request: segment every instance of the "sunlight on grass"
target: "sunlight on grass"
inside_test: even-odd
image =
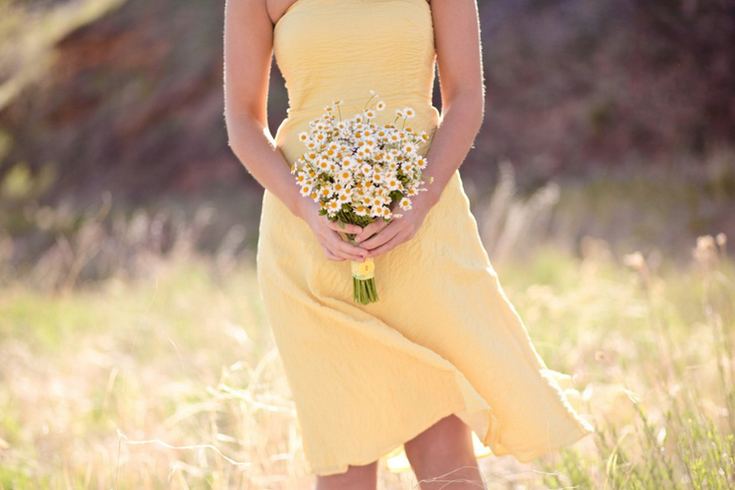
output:
[[[252,262],[242,259],[223,270],[212,257],[181,252],[154,262],[148,276],[135,279],[109,278],[98,285],[57,294],[39,292],[20,279],[0,290],[0,407],[0,488],[158,488],[170,481],[171,488],[309,488],[314,483],[305,463],[293,403],[261,306]],[[489,488],[592,488],[596,489],[659,488],[730,489],[734,466],[733,329],[735,318],[735,268],[725,252],[725,237],[701,239],[690,267],[673,266],[663,259],[635,254],[616,258],[603,241],[586,238],[581,259],[549,247],[539,249],[531,260],[503,262],[497,270],[507,293],[524,319],[538,351],[550,367],[571,374],[582,395],[580,410],[599,430],[581,443],[521,466],[508,457],[480,459]],[[384,489],[418,488],[411,472],[392,473],[382,469],[381,484]]]

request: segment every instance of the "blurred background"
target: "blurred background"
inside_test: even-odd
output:
[[[552,240],[572,249],[581,236],[592,234],[625,248],[666,248],[675,253],[699,234],[735,231],[735,32],[731,2],[720,0],[645,1],[635,0],[581,2],[544,0],[480,2],[487,96],[486,118],[474,148],[461,168],[476,213],[480,220],[505,167],[514,174],[514,193],[522,200],[553,182],[553,217],[526,240]],[[0,229],[20,245],[3,259],[20,268],[32,263],[52,245],[54,233],[71,230],[85,220],[84,211],[110,205],[110,218],[162,207],[190,222],[203,202],[211,203],[212,215],[196,246],[211,252],[234,225],[239,231],[237,249],[254,249],[261,189],[228,149],[223,116],[222,71],[222,2],[143,0],[3,0],[0,24]],[[269,110],[272,133],[286,114],[287,98],[278,69],[274,63]],[[94,274],[90,266],[81,275]]]
[[[163,481],[180,488],[275,488],[299,488],[305,478],[292,407],[261,306],[253,271],[262,190],[228,148],[223,114],[222,67],[223,0],[0,0],[0,382],[0,488],[156,488]],[[487,99],[484,124],[461,171],[485,245],[547,362],[557,369],[578,374],[583,383],[629,401],[630,386],[607,392],[614,374],[638,381],[642,392],[682,385],[688,361],[713,359],[715,350],[731,344],[734,297],[727,238],[735,236],[735,4],[730,0],[479,0]],[[653,480],[654,469],[621,456],[620,427],[653,425],[652,439],[643,430],[638,451],[666,445],[666,419],[634,411],[596,447],[587,447],[591,470],[575,471],[566,461],[548,460],[559,476],[538,489],[574,483],[590,488],[623,488],[638,469],[645,487],[692,488],[698,477],[683,453],[679,462],[652,459],[663,480]],[[732,355],[724,353],[711,372],[712,389],[692,397],[694,421],[716,420],[735,430]],[[278,66],[273,64],[268,121],[273,134],[286,113],[287,98]],[[536,488],[540,483],[500,457],[492,475],[502,488]],[[703,465],[717,479],[731,470],[735,443],[721,441],[727,458]],[[679,351],[695,331],[710,339],[688,354]],[[387,476],[383,488],[409,488],[406,473]],[[701,410],[701,399],[711,396],[714,416]],[[698,436],[675,424],[692,445]]]

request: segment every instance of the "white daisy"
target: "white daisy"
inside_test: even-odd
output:
[[[348,170],[344,170],[344,169],[339,172],[338,171],[337,177],[339,181],[345,184],[351,181],[352,179],[352,173]]]
[[[339,210],[341,206],[337,199],[333,199],[335,200],[330,200],[327,204],[327,208],[329,212],[333,215]]]
[[[417,147],[411,143],[406,143],[407,144],[404,144],[402,150],[406,153],[410,155],[415,154],[417,150]]]
[[[373,173],[373,167],[365,162],[360,168],[361,173],[367,178],[371,177]]]
[[[328,185],[323,185],[319,190],[320,195],[323,199],[328,198],[332,195],[332,190],[330,186]]]

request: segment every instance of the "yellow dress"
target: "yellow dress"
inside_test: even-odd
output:
[[[504,294],[481,241],[460,176],[456,171],[414,238],[375,259],[378,302],[363,306],[354,303],[349,261],[329,261],[307,224],[292,214],[270,191],[263,195],[256,268],[263,301],[293,398],[307,463],[314,474],[325,475],[345,472],[349,465],[364,465],[379,459],[398,461],[405,455],[402,444],[452,412],[472,428],[477,456],[510,454],[525,463],[544,453],[571,444],[595,430],[575,411],[564,391],[570,377],[548,369],[535,350],[519,316]],[[410,106],[417,112],[410,126],[433,135],[440,116],[431,103],[435,55],[431,10],[426,0],[296,0],[274,27],[274,52],[289,94],[289,114],[277,130],[276,143],[290,165],[306,150],[298,137],[332,100],[343,99],[342,116],[346,118],[361,110],[373,89],[388,106],[375,121],[381,124],[393,119],[395,109]]]

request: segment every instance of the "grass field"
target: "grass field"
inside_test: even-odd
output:
[[[21,279],[5,283],[0,292],[0,488],[103,489],[207,488],[218,489],[309,489],[314,481],[305,464],[289,392],[259,298],[251,256],[202,255],[183,246],[161,256],[140,253],[139,275],[130,279],[116,273],[105,279],[48,293]],[[572,374],[581,396],[575,403],[599,431],[576,445],[522,466],[509,456],[479,460],[490,489],[578,488],[583,489],[727,489],[735,487],[735,357],[735,268],[726,251],[725,236],[700,238],[689,265],[674,264],[657,254],[615,256],[604,241],[587,238],[581,243],[582,257],[542,246],[527,260],[510,260],[497,266],[502,284],[526,323],[537,350],[551,368]],[[410,470],[395,473],[382,469],[380,489],[419,488]]]

